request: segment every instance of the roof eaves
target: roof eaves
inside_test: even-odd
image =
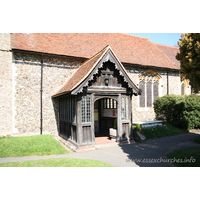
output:
[[[118,62],[122,68],[124,72],[128,77],[134,86],[136,90],[140,91],[140,89],[135,85],[130,77],[127,72],[127,71],[122,64],[114,52],[111,47],[109,47],[111,51],[116,58]]]
[[[96,65],[102,57],[107,51],[107,50],[109,47],[109,45],[106,46],[106,47],[101,50],[101,51],[97,53],[89,59],[87,60],[83,63],[81,65],[79,69],[73,73],[71,77],[56,91],[52,97],[56,97],[62,95],[66,93],[68,93],[75,89],[78,85],[80,85],[91,72]],[[101,52],[102,54],[98,59],[93,65],[87,73],[81,80],[76,83],[77,84],[68,90],[70,91],[66,91],[61,93],[58,92],[66,85],[67,85],[67,84],[73,77],[77,72],[78,74],[78,71],[80,71],[82,67],[90,61],[92,61],[95,57],[99,55]]]
[[[93,59],[98,55],[101,53],[103,54],[99,57],[99,58],[93,65],[85,76],[72,88],[71,89],[70,91],[74,90],[77,86],[81,84],[85,79],[92,71],[97,64],[101,59],[103,56],[107,51],[109,47],[109,45],[106,46],[106,47],[101,50],[101,51],[97,53],[89,59],[87,60],[83,63],[82,63],[81,67],[82,66],[86,64]]]

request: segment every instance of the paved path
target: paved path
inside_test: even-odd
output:
[[[166,137],[158,139],[153,139],[149,140],[144,143],[140,143],[125,145],[116,145],[102,148],[95,150],[84,152],[73,153],[62,155],[40,156],[31,157],[9,158],[0,158],[0,163],[7,162],[13,162],[30,160],[34,160],[52,158],[72,158],[91,159],[98,160],[119,167],[171,167],[172,165],[166,161],[166,154],[177,149],[181,149],[196,146],[200,146],[200,144],[193,143],[192,141],[199,133],[187,133],[178,135]],[[141,160],[135,160],[139,158]],[[161,159],[156,161],[155,159]],[[151,163],[148,161],[153,161]]]

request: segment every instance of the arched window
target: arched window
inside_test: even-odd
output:
[[[139,83],[139,87],[142,92],[142,94],[138,97],[140,97],[139,100],[140,100],[139,103],[140,107],[145,107],[145,82],[144,81],[140,81]]]
[[[153,85],[153,92],[154,90],[153,95],[153,101],[155,101],[158,96],[158,90],[159,92],[158,86],[159,86],[158,82],[154,82]]]
[[[150,81],[149,80],[146,84],[146,95],[147,107],[152,107],[152,82]]]
[[[142,92],[142,93],[139,97],[139,107],[152,107],[155,100],[159,95],[159,81],[161,77],[161,76],[156,73],[155,72],[151,70],[148,70],[139,75],[139,87]]]
[[[181,95],[184,95],[185,93],[185,84],[183,83],[181,83]]]
[[[186,75],[181,74],[181,95],[186,95],[187,94],[186,91],[188,84],[188,82],[185,76]]]

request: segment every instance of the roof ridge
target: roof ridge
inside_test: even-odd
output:
[[[159,49],[156,45],[156,43],[152,43],[154,46],[155,44],[155,46],[167,59],[172,63],[175,68],[176,66],[176,64],[168,57],[170,56],[168,56]]]
[[[176,47],[168,45],[156,43],[154,43],[155,45],[164,46],[175,48],[179,48],[180,47]]]
[[[102,50],[98,52],[94,55],[82,63],[81,66],[85,65],[85,64],[93,59],[97,56],[108,47],[109,47],[109,43],[107,46],[102,49]]]
[[[125,33],[120,33],[123,34],[130,36],[133,36],[138,38],[147,39],[145,40],[150,40],[150,39],[145,37],[139,36],[134,35]]]

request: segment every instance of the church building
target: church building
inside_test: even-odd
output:
[[[168,94],[173,94],[182,95],[191,93],[191,89],[180,69],[180,64],[175,57],[180,48],[152,43],[149,39],[120,33],[24,33],[0,33],[0,87],[1,91],[0,96],[0,115],[1,119],[0,126],[0,135],[23,135],[50,134],[61,137],[77,149],[82,147],[95,146],[95,139],[100,133],[109,136],[109,130],[112,128],[117,130],[116,135],[116,141],[120,142],[133,140],[132,122],[155,120],[155,114],[153,108],[153,103],[156,98]]]

